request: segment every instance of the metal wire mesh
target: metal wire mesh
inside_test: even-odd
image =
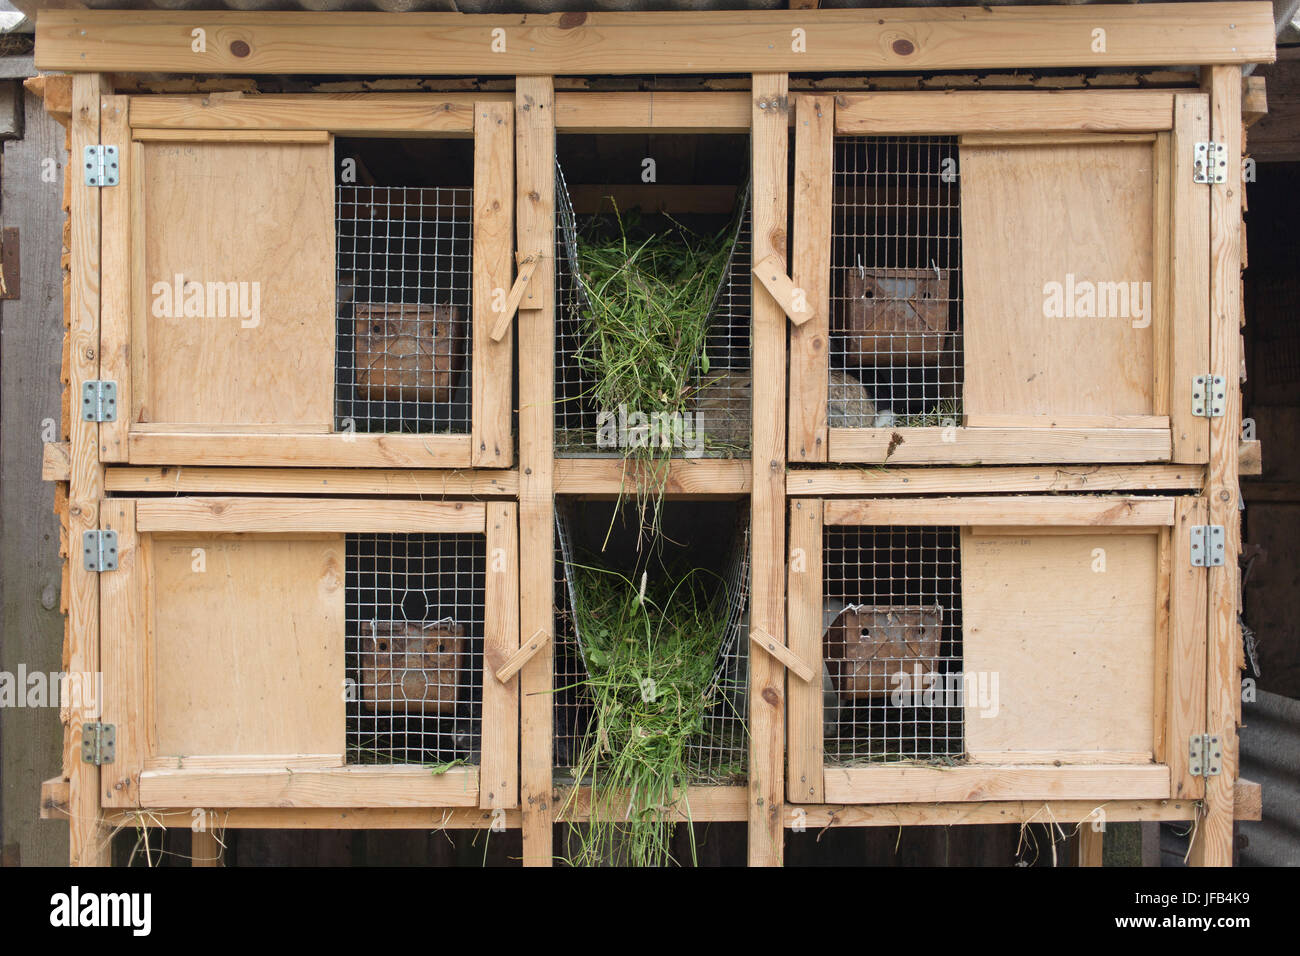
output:
[[[824,531],[824,730],[826,761],[831,764],[906,759],[948,763],[964,755],[960,540],[958,529],[950,527],[872,527],[832,526]]]
[[[950,137],[835,137],[834,154],[829,426],[834,427],[902,427],[960,425],[963,372],[961,246],[957,139]]]
[[[726,618],[709,692],[712,702],[704,716],[702,729],[687,745],[687,764],[696,783],[731,784],[741,782],[745,778],[748,750],[747,732],[748,642],[750,582],[749,524],[744,520],[739,526],[722,575],[723,592],[717,598],[726,602]],[[556,609],[554,759],[561,772],[568,770],[574,762],[592,718],[592,704],[582,685],[587,678],[583,646],[573,610],[577,598],[572,574],[568,573],[576,558],[566,510],[557,506],[556,520],[559,548],[556,569],[555,605]]]
[[[351,534],[346,538],[346,643],[348,692],[346,733],[348,762],[363,764],[436,764],[457,760],[478,764],[480,749],[482,658],[485,597],[485,538],[472,534]]]
[[[749,185],[741,192],[736,227],[722,281],[710,309],[710,320],[705,347],[707,366],[699,361],[693,371],[694,401],[683,427],[687,439],[675,447],[673,456],[708,457],[747,457],[750,449],[751,407],[750,341],[750,279],[751,222]],[[596,437],[601,413],[618,416],[618,410],[595,408],[593,376],[576,359],[585,337],[585,316],[591,308],[578,277],[579,246],[578,225],[563,173],[557,162],[556,310],[557,322],[555,453],[562,457],[619,456],[622,452],[602,446]],[[654,410],[630,409],[648,415]]]
[[[469,432],[472,361],[472,231],[473,191],[469,188],[423,188],[339,185],[336,198],[337,262],[337,320],[335,429],[346,432],[465,433]]]

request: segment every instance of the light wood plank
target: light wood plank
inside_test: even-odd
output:
[[[803,290],[813,314],[809,320],[790,329],[788,455],[791,462],[826,462],[828,445],[827,426],[829,362],[830,265],[832,222],[832,179],[835,102],[833,96],[796,96],[792,274],[796,285]]]
[[[99,575],[85,570],[78,557],[83,533],[99,528],[99,503],[103,493],[103,467],[98,458],[98,427],[77,415],[83,382],[99,378],[101,241],[100,189],[85,185],[82,177],[70,175],[71,221],[69,368],[71,465],[68,511],[69,521],[67,668],[70,673],[97,673],[100,669]],[[84,708],[68,708],[65,715],[63,771],[69,779],[70,863],[74,866],[107,865],[110,861],[109,834],[102,824],[99,796],[99,769],[81,760],[82,724],[93,717]],[[79,73],[72,80],[71,155],[79,162],[85,146],[100,143],[101,94],[109,92],[106,76],[94,73]]]
[[[122,96],[103,96],[101,100],[101,140],[118,146],[119,184],[101,191],[101,288],[100,375],[104,379],[116,382],[118,415],[115,421],[101,423],[99,430],[99,458],[106,462],[121,462],[127,459],[127,432],[131,418],[127,410],[133,409],[130,341],[133,264],[131,260],[131,217],[135,170],[134,155],[129,148],[128,99]]]
[[[787,491],[791,496],[934,494],[954,494],[981,492],[1039,492],[1161,490],[1200,490],[1204,481],[1203,468],[1171,465],[1129,466],[1094,465],[1052,467],[1030,466],[935,468],[843,468],[791,471],[787,476]],[[111,485],[114,471],[110,468],[109,479]]]
[[[653,471],[646,471],[639,463],[617,458],[584,459],[560,458],[554,461],[554,481],[556,494],[614,496],[633,493],[638,487],[662,489],[665,497],[740,496],[749,494],[752,487],[750,463],[746,460],[726,459],[670,459],[667,465],[656,464]]]
[[[1194,801],[1141,799],[1096,801],[1054,800],[1050,802],[1010,801],[967,803],[931,803],[809,806],[801,823],[808,828],[837,827],[890,827],[924,825],[940,826],[1039,823],[1075,824],[1095,819],[1099,806],[1105,811],[1107,821],[1116,823],[1149,820],[1189,821],[1195,818],[1197,807]]]
[[[555,111],[553,82],[549,76],[521,76],[516,80],[515,103],[516,157],[516,248],[542,250],[540,262],[526,293],[517,321],[519,349],[520,591],[520,634],[553,636],[554,508],[553,498],[554,398],[554,355]],[[553,858],[552,738],[553,724],[553,654],[536,655],[520,673],[521,716],[520,801],[524,865],[549,867]]]
[[[147,806],[318,808],[337,807],[476,807],[478,800],[478,768],[456,767],[436,776],[424,767],[396,767],[358,767],[306,769],[206,771],[202,770],[160,770],[144,772],[140,785],[142,803]]]
[[[652,131],[666,133],[707,133],[748,132],[750,124],[750,98],[743,92],[652,92],[561,92],[556,95],[556,128],[561,133],[593,133],[610,134]]]
[[[71,469],[71,442],[43,442],[42,446],[41,481],[58,482],[65,482],[70,479]]]
[[[1187,743],[1192,735],[1205,733],[1207,568],[1191,566],[1190,527],[1207,523],[1207,507],[1203,498],[1178,498],[1175,523],[1171,538],[1173,555],[1170,572],[1169,597],[1168,663],[1163,692],[1166,733],[1164,761],[1170,768],[1172,792],[1174,797],[1199,799],[1204,796],[1205,777],[1190,775]]]
[[[1091,146],[961,147],[965,378],[962,407],[968,415],[1023,415],[1150,416],[1154,409],[1153,268],[1152,258],[1154,150],[1151,143],[1101,143]]]
[[[670,816],[676,823],[689,821],[698,823],[728,821],[743,821],[746,817],[747,794],[745,787],[735,786],[689,786]],[[558,804],[563,810],[558,815],[559,819],[571,822],[579,822],[589,819],[591,814],[591,787],[582,787],[573,792],[572,788],[558,788]],[[601,795],[602,806],[617,806],[621,802],[615,794],[607,798]]]
[[[785,260],[781,257],[772,255],[753,266],[753,273],[772,298],[777,301],[788,318],[797,325],[801,325],[812,318],[812,314],[806,304],[798,301],[799,293],[804,291],[796,288],[796,284],[786,273]]]
[[[972,413],[965,416],[966,427],[986,428],[1048,428],[1153,429],[1167,430],[1171,425],[1168,415],[1125,415],[1047,414],[1037,415]]]
[[[1151,764],[1144,766],[993,767],[961,766],[947,768],[882,766],[865,768],[827,768],[825,772],[825,797],[828,803],[980,802],[1007,799],[1026,801],[1086,800],[1164,800],[1169,798],[1169,775],[1166,767]]]
[[[260,755],[338,753],[345,739],[344,673],[345,598],[344,537],[301,540],[261,536],[233,542],[198,534],[154,542],[151,567],[153,612],[151,712],[145,716],[156,732],[156,756],[173,757],[189,754]],[[147,795],[143,778],[153,774],[190,774],[189,780],[221,776],[218,770],[149,771],[141,777],[140,803],[173,805],[169,798]],[[219,789],[196,797],[191,806],[225,806],[226,793]]]
[[[396,468],[468,468],[471,463],[471,436],[465,435],[364,434],[360,433],[312,434],[291,431],[283,424],[268,427],[269,435],[197,430],[177,433],[132,433],[129,438],[129,459],[132,464],[267,466],[285,465]],[[323,388],[327,399],[332,389],[326,384]]]
[[[1207,683],[1207,733],[1218,737],[1222,753],[1221,773],[1205,780],[1206,814],[1197,830],[1189,862],[1200,866],[1231,866],[1233,849],[1233,786],[1239,772],[1240,671],[1244,663],[1238,615],[1241,607],[1239,559],[1241,540],[1239,501],[1238,447],[1241,429],[1240,357],[1242,193],[1241,69],[1216,65],[1203,72],[1203,83],[1210,93],[1211,137],[1227,146],[1226,182],[1210,186],[1210,371],[1227,382],[1225,415],[1209,420],[1209,523],[1225,527],[1224,565],[1208,568]]]
[[[207,809],[215,826],[225,829],[313,829],[418,830],[434,831],[459,829],[482,830],[519,829],[519,810],[487,811],[474,807],[441,807],[316,807],[294,808],[269,807]],[[109,823],[116,826],[139,827],[188,827],[193,821],[191,809],[150,808],[149,812],[124,814],[115,811],[105,815]]]
[[[513,264],[514,229],[513,216],[514,144],[513,111],[511,103],[494,101],[479,104],[475,110],[473,257],[473,292],[472,435],[471,462],[474,467],[507,467],[513,463],[512,413],[513,343],[511,338],[491,336],[496,316],[492,309],[502,291],[510,290]]]
[[[216,771],[262,769],[289,769],[342,767],[346,765],[343,753],[322,754],[205,754],[195,755],[151,756],[146,759],[144,765],[146,770],[195,770]]]
[[[1170,408],[1174,461],[1201,463],[1209,461],[1209,428],[1207,419],[1191,414],[1193,378],[1209,371],[1209,199],[1205,185],[1193,182],[1194,143],[1209,140],[1209,97],[1198,93],[1179,93],[1175,102],[1175,125],[1172,136],[1171,281],[1171,347]]]
[[[1104,832],[1094,830],[1085,823],[1078,831],[1075,837],[1076,841],[1076,865],[1082,867],[1101,867],[1103,863],[1103,846]]]
[[[812,665],[819,679],[813,681],[787,680],[789,697],[787,757],[788,765],[787,792],[791,803],[821,803],[823,790],[822,775],[824,758],[823,691],[820,675],[823,669],[823,541],[822,502],[813,498],[791,501],[789,555],[787,566],[789,599],[788,610],[789,624],[788,639],[791,652]]]
[[[216,834],[209,830],[196,831],[191,830],[191,850],[190,861],[192,867],[209,868],[217,868],[223,866],[222,854],[224,849]]]
[[[1168,429],[1064,428],[971,428],[951,427],[829,429],[829,460],[833,462],[862,462],[898,464],[993,464],[1123,462],[1144,463],[1170,459],[1170,435]]]
[[[991,91],[967,92],[903,92],[841,94],[836,100],[835,133],[842,135],[926,134],[944,135],[989,132],[1001,135],[1010,132],[1145,132],[1168,129],[1172,126],[1172,94],[1160,91],[1064,91],[1045,96],[1038,92]]]
[[[474,129],[475,104],[509,100],[508,96],[485,94],[364,93],[354,94],[268,94],[217,93],[198,96],[136,96],[131,98],[130,117],[137,136],[157,137],[165,130],[184,131],[197,137],[204,131],[219,131],[225,134],[270,133],[276,131],[349,134],[403,133],[412,134],[470,134]]]
[[[146,648],[150,610],[145,602],[150,589],[152,550],[136,531],[136,502],[125,498],[105,501],[101,507],[101,527],[117,532],[118,568],[102,576],[100,595],[100,666],[103,676],[102,721],[116,726],[114,761],[101,767],[101,804],[106,807],[139,806],[138,782],[148,752],[144,731],[150,716],[147,711]]]
[[[838,500],[827,501],[824,506],[824,522],[828,525],[999,525],[1008,527],[1027,526],[1112,526],[1145,527],[1173,524],[1175,503],[1168,498],[1110,496],[1104,497],[1015,496],[1010,497]]]
[[[231,468],[186,467],[111,467],[106,470],[105,487],[110,492],[230,493],[263,493],[333,495],[412,495],[492,497],[514,497],[518,491],[518,472],[511,470],[363,469]]]
[[[785,516],[786,316],[778,302],[754,279],[751,296],[752,347],[753,351],[752,447],[755,475],[751,497],[751,593],[750,626],[778,644],[786,644],[784,594]],[[750,654],[749,840],[748,859],[751,866],[776,866],[783,861],[785,704],[785,669],[765,654]],[[752,80],[752,265],[773,256],[786,261],[788,124],[788,76],[783,73],[754,73]]]
[[[1197,3],[1172,3],[1153,8],[1118,5],[1096,9],[1021,6],[968,9],[805,10],[555,14],[525,17],[500,15],[346,13],[204,12],[211,40],[205,53],[192,53],[188,35],[196,19],[188,12],[44,10],[37,27],[36,67],[45,72],[88,70],[178,73],[418,75],[530,75],[666,73],[744,73],[759,69],[809,72],[1053,67],[1146,66],[1270,61],[1274,55],[1274,24],[1269,4],[1232,2],[1208,10]],[[1104,56],[1093,52],[1089,38],[1095,28],[1105,29],[1110,44]],[[794,27],[806,30],[804,51],[791,41]],[[495,47],[492,30],[500,30],[506,56]]]
[[[483,663],[482,671],[483,699],[479,806],[485,809],[518,807],[519,740],[519,683],[503,684],[495,678],[493,662],[514,653],[520,645],[519,614],[518,506],[512,502],[494,502],[487,505],[486,540],[487,577],[485,605]]]
[[[154,129],[136,128],[131,131],[131,137],[135,142],[150,143],[221,143],[226,144],[249,143],[272,143],[329,144],[332,135],[326,130],[299,130],[229,129],[214,130],[202,129]]]
[[[487,506],[478,502],[403,501],[399,509],[390,501],[353,499],[188,497],[141,499],[137,509],[137,529],[142,532],[197,532],[286,534],[300,532],[360,532],[383,533],[425,532],[444,533],[484,533]]]
[[[1031,763],[1026,752],[1041,751],[1043,764],[1056,761],[1055,752],[1141,754],[1139,762],[1152,762],[1156,617],[1157,536],[1149,534],[1072,536],[982,537],[963,530],[961,542],[962,644],[963,670],[968,682],[965,703],[965,748],[982,762]],[[978,694],[969,686],[978,677]]]

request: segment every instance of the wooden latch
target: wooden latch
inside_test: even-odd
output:
[[[782,308],[792,322],[800,326],[812,318],[813,312],[808,306],[802,290],[797,289],[793,281],[786,273],[784,263],[780,257],[774,254],[769,256],[754,266],[753,273]],[[796,299],[802,308],[796,308]]]
[[[527,289],[528,284],[540,261],[542,254],[536,253],[519,258],[517,277],[506,299],[503,311],[498,315],[490,331],[491,341],[500,342],[506,334]]]
[[[751,628],[750,633],[751,643],[764,650],[804,682],[812,682],[814,675],[812,668],[786,646],[759,629]]]
[[[495,677],[502,684],[509,682],[527,663],[531,658],[549,643],[550,637],[544,630],[540,629],[516,651],[495,672]]]

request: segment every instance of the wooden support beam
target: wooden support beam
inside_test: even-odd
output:
[[[555,116],[553,80],[544,76],[519,76],[516,82],[515,109],[517,175],[516,212],[517,248],[540,250],[542,257],[522,301],[518,321],[519,386],[520,634],[554,634],[553,596],[554,550],[554,336]],[[553,859],[552,737],[553,733],[553,654],[547,653],[534,656],[520,671],[521,716],[520,801],[524,865],[549,866]]]
[[[791,496],[967,494],[993,492],[1035,493],[1158,490],[1200,490],[1204,482],[1204,468],[1196,466],[1162,465],[1133,466],[1094,465],[1045,466],[894,468],[841,467],[790,471],[787,476],[787,489]]]
[[[1082,867],[1101,867],[1103,863],[1103,851],[1104,831],[1093,830],[1088,821],[1083,821],[1080,826],[1075,836],[1076,844],[1076,865]]]
[[[674,458],[665,463],[643,464],[623,459],[609,458],[595,459],[559,458],[554,461],[555,494],[611,497],[633,493],[638,487],[651,488],[669,498],[688,496],[692,498],[709,497],[738,497],[748,495],[752,487],[750,462],[740,459],[696,459]]]
[[[40,786],[40,819],[47,819],[67,820],[69,816],[69,809],[70,789],[68,780],[60,776],[43,781]]]
[[[41,473],[43,481],[68,481],[71,473],[71,442],[44,442],[42,449],[42,460]]]
[[[210,830],[191,830],[191,867],[210,868],[223,866],[222,854],[224,849],[216,833]]]
[[[767,653],[800,680],[806,683],[811,683],[815,675],[813,668],[805,661],[795,654],[783,643],[778,642],[770,636],[755,628],[751,628],[750,635],[751,645]]]
[[[99,530],[99,504],[103,495],[104,469],[98,454],[98,426],[73,413],[70,420],[71,454],[69,505],[69,622],[66,655],[69,673],[92,674],[100,672],[99,575],[86,569],[78,557],[83,532]],[[101,190],[84,184],[83,177],[71,175],[71,262],[70,395],[80,397],[83,382],[99,378],[100,330]],[[99,769],[81,760],[82,724],[89,718],[77,708],[67,708],[63,773],[69,778],[70,861],[73,866],[101,866],[110,864],[109,832],[102,824],[99,795]],[[71,155],[80,158],[86,146],[100,143],[101,97],[110,91],[105,75],[86,72],[73,77]]]
[[[1242,642],[1238,619],[1240,607],[1240,530],[1238,462],[1241,420],[1241,396],[1238,380],[1240,357],[1242,174],[1241,69],[1234,66],[1213,66],[1203,72],[1203,82],[1210,96],[1211,138],[1226,145],[1228,167],[1225,183],[1210,185],[1210,374],[1222,376],[1228,384],[1224,415],[1210,419],[1208,500],[1209,523],[1224,526],[1224,564],[1208,569],[1207,698],[1206,732],[1219,737],[1222,754],[1221,774],[1205,779],[1205,814],[1197,829],[1189,860],[1192,865],[1228,866],[1232,864],[1234,787],[1238,771],[1238,736]]]
[[[807,303],[805,290],[796,288],[794,281],[786,274],[786,267],[783,256],[770,255],[753,267],[753,274],[796,326],[801,326],[813,317],[813,313]]]
[[[537,75],[962,70],[1269,62],[1275,57],[1273,11],[1269,3],[1228,2],[1068,7],[895,8],[891,9],[568,13],[534,16],[502,15],[196,11],[127,11],[43,10],[37,22],[36,65],[42,71],[158,72],[192,74]],[[206,29],[206,50],[194,52],[191,30]],[[1097,30],[1105,30],[1106,52],[1096,52],[1093,38]]]
[[[1258,476],[1262,474],[1262,443],[1258,440],[1240,441],[1238,452],[1238,463],[1239,475],[1246,476]]]
[[[490,333],[491,340],[498,343],[503,339],[510,326],[523,298],[527,286],[538,265],[539,254],[531,254],[523,257],[519,263],[519,268],[514,282],[506,297],[503,309],[495,317]]]
[[[509,681],[539,652],[550,645],[550,635],[539,629],[534,635],[508,657],[495,669],[494,674],[497,681],[503,684]]]
[[[514,470],[480,469],[469,471],[434,469],[343,469],[188,467],[146,467],[110,467],[106,469],[105,490],[116,493],[161,492],[174,494],[267,493],[321,495],[408,495],[446,497],[514,497],[518,492],[518,473]]]
[[[176,498],[141,499],[136,510],[136,528],[141,532],[184,532],[284,534],[297,532],[458,533],[484,533],[487,506],[479,502],[405,501],[396,509],[391,501],[355,499],[188,497]]]
[[[1262,789],[1260,784],[1246,779],[1239,778],[1235,781],[1233,792],[1234,820],[1257,821],[1262,820]]]
[[[753,488],[751,494],[751,598],[750,627],[779,644],[786,644],[784,593],[786,410],[786,317],[781,306],[757,280],[752,280],[751,308],[753,369],[752,432]],[[783,860],[785,707],[785,668],[767,654],[754,654],[750,660],[749,840],[748,857],[750,865],[779,866]],[[751,256],[755,265],[774,255],[783,264],[786,260],[787,199],[786,190],[789,115],[788,78],[785,73],[757,73],[753,75],[751,148],[753,203]]]

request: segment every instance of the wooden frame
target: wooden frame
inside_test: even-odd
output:
[[[912,92],[798,96],[796,130],[795,238],[792,274],[813,308],[811,320],[792,315],[789,454],[791,461],[910,464],[1129,463],[1207,461],[1207,419],[1192,414],[1192,380],[1207,363],[1206,258],[1195,253],[1208,245],[1208,219],[1191,182],[1192,144],[1203,137],[1208,98],[1196,92],[1062,91],[1048,94],[1007,92]],[[974,178],[965,188],[961,253],[965,272],[963,418],[939,427],[830,427],[827,412],[831,320],[830,234],[834,135],[957,135],[963,176]],[[1094,226],[1117,214],[1112,204],[1122,178],[1132,216],[1146,220],[1154,242],[1132,248],[1135,259],[1149,258],[1146,322],[1105,332],[1094,323],[1053,332],[1030,314],[1037,288],[995,279],[1005,240],[991,235],[981,239],[980,229],[1030,234],[1023,224],[998,223],[997,215],[1021,215],[1032,199],[1010,201],[1034,182],[1033,169],[1086,148],[1113,155],[1115,189],[1108,190],[1106,212],[1093,211]],[[1100,379],[1123,377],[1098,393],[1082,370],[1095,367]],[[1049,333],[1060,339],[1041,349],[1032,346]],[[1150,156],[1144,176],[1132,161]],[[1124,354],[1124,369],[1111,370],[1116,354]],[[1083,204],[1087,194],[1076,190],[1069,202]],[[1057,217],[1043,214],[1036,219],[1040,228]],[[1027,237],[1037,250],[1051,243]],[[1125,267],[1107,258],[1106,269]],[[1069,361],[1051,359],[1054,350]]]
[[[823,762],[823,684],[789,676],[788,796],[791,804],[1026,802],[1195,799],[1204,793],[1204,778],[1189,773],[1185,740],[1204,729],[1196,704],[1205,692],[1205,615],[1198,595],[1206,589],[1206,569],[1190,566],[1190,527],[1205,520],[1205,501],[1195,497],[994,496],[957,498],[791,499],[789,570],[789,651],[818,673],[823,661],[823,532],[828,526],[960,526],[964,604],[980,594],[980,608],[964,607],[964,664],[978,671],[978,660],[993,664],[1009,687],[1030,688],[1032,694],[1003,702],[1009,724],[975,736],[968,711],[964,738],[968,759],[955,766],[936,767],[906,762],[843,767]],[[1124,580],[1112,582],[1115,608],[1148,605],[1136,630],[1150,634],[1151,648],[1142,653],[1139,640],[1124,642],[1135,668],[1108,659],[1105,667],[1152,679],[1141,694],[1148,702],[1088,716],[1071,704],[1068,727],[1094,720],[1098,728],[1127,723],[1131,730],[1110,737],[1119,747],[1085,747],[1048,737],[1038,727],[1054,727],[1056,703],[1032,696],[1037,678],[1016,684],[1015,671],[1026,666],[1052,686],[1048,675],[1061,670],[1048,659],[1024,662],[1022,651],[997,651],[1004,636],[1014,644],[1020,614],[1032,614],[1049,631],[1056,600],[1050,593],[1029,599],[1035,610],[999,606],[1006,596],[990,597],[1000,576],[1028,577],[1031,565],[1064,588],[1095,589],[1096,574],[1068,579],[1079,569],[1052,564],[1057,545],[1061,541],[1069,553],[1087,554],[1098,541],[1115,556],[1131,549],[1135,561],[1124,564]],[[1081,666],[1082,658],[1072,658],[1069,682],[1081,681],[1100,694],[1122,692]],[[1105,634],[1110,628],[1103,616],[1094,620],[1094,632]],[[969,635],[984,634],[977,651]],[[1084,648],[1072,643],[1066,649],[1077,654]],[[1152,576],[1141,585],[1142,568]],[[1060,653],[1045,646],[1037,654]]]
[[[449,14],[346,14],[205,12],[201,14],[158,12],[42,11],[37,21],[36,65],[41,71],[80,70],[261,74],[266,73],[441,75],[800,72],[1003,69],[1034,67],[1144,66],[1271,61],[1275,53],[1272,11],[1266,3],[1226,3],[1210,9],[1184,2],[1160,9],[1107,5],[1081,10],[1046,7],[987,8],[973,11],[937,9],[727,11],[656,13],[573,13],[522,17]],[[191,30],[206,29],[206,50],[193,52]],[[1108,37],[1105,53],[1094,50],[1094,29]]]
[[[459,807],[489,810],[518,807],[518,681],[498,682],[494,670],[519,647],[517,507],[513,502],[407,501],[353,499],[183,498],[107,499],[102,508],[102,528],[118,533],[118,569],[101,573],[103,720],[116,726],[116,759],[102,768],[101,806],[123,808],[187,806],[233,808]],[[485,536],[485,578],[480,763],[434,774],[419,765],[349,766],[344,755],[343,534],[349,532],[454,532]],[[210,652],[203,637],[198,648],[186,650],[188,637],[175,627],[179,607],[190,621],[222,616],[234,636],[246,625],[272,647]],[[290,686],[275,665],[292,659],[299,680]],[[184,572],[204,572],[211,548],[215,584]],[[264,578],[277,596],[241,586]],[[224,587],[244,595],[242,604],[218,596]],[[195,541],[203,542],[202,566],[192,565]],[[293,627],[271,627],[270,620],[286,613]],[[204,667],[175,669],[190,658],[207,662]],[[216,687],[189,686],[198,678]]]
[[[102,460],[140,465],[317,466],[412,468],[504,467],[514,463],[512,416],[513,336],[493,336],[494,326],[508,318],[492,311],[513,282],[513,114],[503,96],[376,95],[359,97],[303,95],[260,97],[106,97],[117,119],[104,138],[120,144],[120,185],[104,190],[105,267],[101,375],[118,383],[118,420],[98,425]],[[474,139],[473,296],[469,434],[388,434],[335,430],[334,162],[333,135],[466,136]],[[224,299],[218,318],[158,319],[155,290],[183,272],[212,284],[252,283],[269,314],[251,319],[227,318]],[[268,248],[220,244],[190,230],[191,206],[205,215],[249,216]],[[270,190],[263,204],[279,218],[233,198],[264,183]],[[201,174],[209,192],[193,195],[190,180]],[[280,178],[297,182],[298,190],[283,190]]]

